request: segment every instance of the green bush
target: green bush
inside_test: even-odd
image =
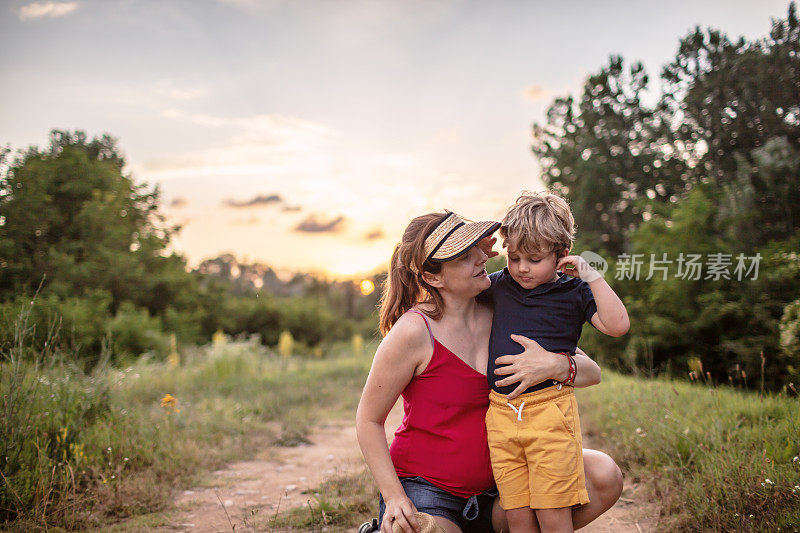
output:
[[[793,301],[785,307],[779,326],[781,351],[788,362],[787,367],[788,379],[792,381],[796,386],[800,386],[800,299]]]
[[[71,297],[63,299],[52,294],[33,298],[21,296],[2,304],[3,317],[0,323],[0,349],[10,350],[16,343],[21,351],[18,356],[25,359],[32,360],[55,343],[62,353],[71,353],[76,361],[88,362],[89,368],[98,361],[107,333],[110,297],[105,291],[97,290],[84,297]],[[24,333],[17,328],[17,316],[27,316],[24,334],[26,342],[19,344],[19,336]]]
[[[146,352],[151,352],[160,357],[165,357],[169,349],[169,338],[162,330],[160,318],[156,317],[151,317],[146,309],[136,308],[131,302],[124,302],[115,316],[108,322],[108,330],[111,340],[112,352],[115,359],[127,357],[137,357]]]
[[[349,339],[353,332],[353,325],[351,321],[334,313],[324,302],[317,299],[307,298],[297,298],[282,302],[281,309],[281,323],[284,329],[290,331],[295,339],[311,347],[315,347],[323,341],[333,341]]]

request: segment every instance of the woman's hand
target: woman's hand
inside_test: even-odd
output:
[[[497,241],[497,237],[491,237],[487,236],[480,240],[477,244],[480,249],[490,258],[499,255],[499,252],[493,251],[493,246]]]
[[[495,369],[494,374],[508,376],[496,382],[500,387],[520,383],[513,392],[508,395],[509,400],[515,398],[529,387],[560,374],[560,367],[569,363],[563,355],[555,354],[544,349],[535,341],[520,335],[511,335],[511,339],[522,345],[525,349],[522,353],[514,355],[504,355],[496,359],[496,366],[507,365]]]
[[[569,374],[569,363],[563,355],[548,351],[543,348],[535,341],[519,335],[511,335],[511,339],[522,345],[525,349],[522,353],[514,355],[505,355],[497,358],[496,365],[509,365],[495,369],[495,374],[509,376],[497,381],[498,386],[512,385],[519,382],[517,388],[508,395],[509,400],[515,398],[529,387],[548,379],[553,379],[559,381],[565,380]],[[591,386],[600,383],[601,375],[601,368],[584,352],[580,348],[576,348],[576,354],[573,358],[576,366],[576,377],[572,386],[579,388]]]
[[[405,494],[394,498],[389,498],[384,500],[385,508],[380,531],[383,533],[392,533],[395,521],[403,533],[414,533],[419,530],[419,524],[415,516],[417,510],[414,504]]]

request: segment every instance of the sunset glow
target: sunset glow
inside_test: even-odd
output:
[[[530,151],[532,123],[543,122],[552,99],[579,92],[586,76],[616,52],[644,62],[651,74],[673,55],[676,36],[697,24],[723,25],[733,34],[762,35],[767,13],[783,13],[787,2],[773,0],[730,7],[720,1],[667,5],[645,3],[630,9],[613,9],[586,2],[553,4],[526,2],[495,4],[456,1],[367,3],[345,0],[338,2],[211,1],[175,7],[171,2],[148,7],[138,2],[111,3],[89,0],[43,4],[12,0],[0,7],[0,66],[7,75],[0,84],[0,142],[15,148],[46,144],[50,128],[81,128],[90,136],[107,133],[117,138],[134,181],[160,187],[162,211],[169,223],[183,226],[173,245],[193,265],[226,252],[282,270],[316,272],[356,280],[384,267],[410,218],[427,212],[451,209],[471,219],[498,219],[520,191],[542,189],[538,165]],[[66,64],[62,57],[85,57],[93,60]],[[572,27],[569,39],[559,28]]]
[[[370,280],[364,279],[360,284],[360,288],[362,295],[366,296],[374,292],[375,288],[374,283]]]

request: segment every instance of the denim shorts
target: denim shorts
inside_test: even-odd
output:
[[[400,478],[401,483],[408,497],[419,511],[436,516],[444,517],[459,526],[464,533],[489,533],[493,532],[491,521],[493,502],[498,493],[495,487],[480,494],[467,498],[458,497],[433,485],[421,476]],[[385,505],[381,494],[379,496],[379,523],[381,522],[385,511]]]

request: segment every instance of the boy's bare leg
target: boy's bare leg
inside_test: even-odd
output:
[[[573,533],[572,512],[572,507],[562,507],[564,508],[540,509],[536,509],[536,517],[538,521],[541,533]]]
[[[509,529],[511,533],[524,533],[537,532],[539,531],[534,511],[528,507],[523,507],[507,510],[506,513]]]
[[[576,529],[584,527],[613,506],[620,497],[623,487],[622,473],[612,458],[603,452],[584,448],[583,453],[586,486],[591,502],[572,510],[573,524]],[[495,532],[508,533],[509,529],[505,511],[503,511],[499,503],[499,498],[496,497],[492,515],[492,524]],[[534,533],[539,533],[538,527],[530,531]]]
[[[500,504],[499,497],[494,498],[492,514],[492,527],[494,533],[509,533],[509,527],[507,511],[503,510]],[[529,533],[540,533],[540,531],[534,515],[534,522],[533,527],[529,529]]]

